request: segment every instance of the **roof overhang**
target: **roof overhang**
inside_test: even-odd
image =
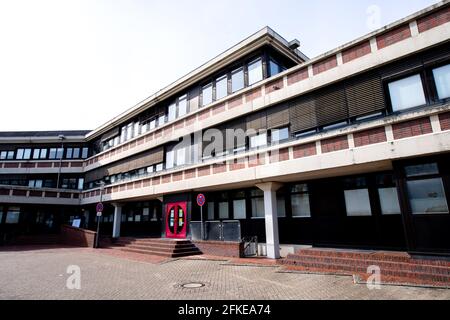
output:
[[[244,57],[254,51],[264,46],[269,45],[297,64],[299,64],[310,59],[297,49],[290,49],[290,42],[287,41],[269,27],[266,27],[199,67],[183,77],[122,113],[86,135],[87,140],[91,140],[98,137],[114,127],[123,123],[134,117],[143,111],[172,96],[185,90],[212,74],[232,63]]]

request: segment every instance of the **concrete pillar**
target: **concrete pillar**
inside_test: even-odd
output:
[[[114,209],[114,215],[113,230],[112,237],[115,238],[119,238],[120,236],[120,232],[122,216],[122,209],[123,205],[118,203],[113,203]]]
[[[264,192],[264,201],[265,219],[266,239],[266,243],[267,257],[271,259],[279,259],[280,257],[279,235],[278,224],[277,201],[276,192],[282,185],[278,183],[270,182],[266,183],[263,183],[255,185]]]

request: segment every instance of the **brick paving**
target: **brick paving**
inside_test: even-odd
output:
[[[0,299],[158,299],[184,299],[188,300],[203,299],[260,299],[265,300],[288,299],[390,299],[450,299],[450,290],[441,289],[392,286],[382,286],[380,290],[369,290],[365,285],[354,284],[351,277],[343,276],[304,274],[283,272],[279,267],[269,263],[252,264],[256,261],[245,264],[242,259],[233,259],[228,261],[201,256],[197,258],[169,259],[149,256],[145,258],[134,255],[124,255],[111,250],[100,250],[73,248],[24,248],[20,250],[4,250],[0,252]],[[68,265],[78,265],[81,269],[81,290],[71,290],[66,288],[66,281],[69,276],[66,272]],[[203,288],[191,289],[181,288],[181,285],[190,282],[200,282],[205,284]]]

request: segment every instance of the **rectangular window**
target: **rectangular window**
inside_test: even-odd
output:
[[[406,175],[408,178],[415,177],[424,176],[428,175],[439,174],[439,171],[437,163],[427,163],[429,164],[424,164],[409,166],[405,167],[405,171]]]
[[[25,149],[24,151],[24,155],[23,159],[31,159],[31,155],[32,149]]]
[[[168,107],[168,121],[172,121],[175,120],[176,116],[176,104],[174,103],[172,104]]]
[[[232,93],[236,92],[244,88],[245,84],[244,83],[244,75],[243,68],[240,68],[232,72],[231,78],[232,84]]]
[[[248,79],[249,85],[252,85],[262,80],[263,80],[262,61],[263,60],[259,59],[250,63],[248,66]]]
[[[147,173],[150,174],[154,172],[154,167],[152,166],[150,166],[146,168]]]
[[[5,160],[7,157],[7,151],[1,151],[0,154],[0,158],[1,160]]]
[[[368,189],[359,189],[357,190],[346,190],[344,191],[346,207],[347,211],[347,216],[370,216],[372,215]]]
[[[284,196],[279,195],[278,197],[277,195],[277,213],[278,217],[286,217],[285,200]]]
[[[23,159],[24,155],[24,149],[18,149],[16,153],[16,159],[20,160]]]
[[[83,148],[82,151],[82,158],[85,159],[88,157],[88,151],[90,150],[86,147],[87,148]]]
[[[49,155],[49,159],[56,159],[56,150],[58,149],[54,148],[50,148]]]
[[[267,146],[267,134],[265,133],[261,133],[261,134],[254,136],[250,137],[250,148],[259,148]]]
[[[181,166],[186,164],[186,148],[181,148],[177,150],[176,159],[176,164],[177,166]]]
[[[73,157],[73,148],[67,148],[66,154],[66,158],[68,159],[72,159]]]
[[[127,131],[126,140],[129,140],[133,138],[133,123],[131,123],[127,125]]]
[[[174,151],[169,151],[167,152],[166,153],[166,169],[170,169],[174,167],[175,156]]]
[[[18,224],[19,222],[20,212],[20,208],[18,207],[9,207],[6,215],[6,219],[5,223],[8,224]]]
[[[166,119],[165,115],[160,115],[158,118],[158,126],[160,126],[164,125],[165,121],[166,123]]]
[[[413,214],[432,214],[447,213],[449,212],[446,198],[443,183],[441,178],[434,178],[432,179],[407,181],[408,194],[411,208]]]
[[[33,188],[35,187],[35,180],[29,180],[28,187]]]
[[[227,96],[228,94],[228,79],[226,74],[225,76],[221,77],[216,80],[216,100],[219,100]]]
[[[202,106],[205,106],[211,104],[213,100],[213,95],[212,97],[213,89],[212,84],[208,84],[202,88]]]
[[[207,214],[208,220],[213,220],[215,219],[214,210],[214,202],[208,202],[207,205],[207,210],[208,210]]]
[[[274,76],[282,71],[282,70],[278,63],[272,59],[270,59],[269,62],[269,72],[270,76]]]
[[[156,119],[152,119],[149,124],[149,129],[152,130],[156,128]]]
[[[438,93],[439,99],[445,99],[450,97],[450,64],[448,65],[434,69],[433,72],[434,77],[437,91]]]
[[[256,197],[251,199],[252,211],[252,217],[256,218],[260,218],[265,216],[264,205],[264,198],[262,197]]]
[[[84,186],[84,178],[79,178],[78,180],[78,184],[77,189],[79,190],[83,190]]]
[[[157,164],[156,167],[156,172],[159,172],[163,170],[163,164],[161,163],[159,164]]]
[[[311,217],[310,207],[309,196],[308,194],[293,194],[291,196],[292,216],[295,217]]]
[[[287,127],[285,128],[273,129],[271,132],[271,136],[272,144],[277,144],[281,142],[285,141],[289,139],[289,128]]]
[[[420,106],[426,104],[426,100],[421,78],[419,74],[402,79],[392,82],[388,84],[389,90],[393,111],[399,111],[414,107]]]
[[[34,149],[33,152],[33,159],[39,159],[40,157],[40,149]]]
[[[225,202],[219,202],[219,219],[228,219],[229,217],[228,203],[227,201]]]
[[[74,159],[79,159],[80,157],[80,148],[73,148],[73,154],[72,154]],[[116,138],[118,138],[117,136]]]
[[[382,214],[385,215],[392,215],[401,214],[400,206],[397,192],[397,188],[393,187],[389,188],[382,188],[378,189],[378,193],[380,201]]]
[[[7,158],[9,160],[15,159],[14,158],[14,151],[8,151]]]
[[[233,203],[233,211],[234,219],[246,219],[246,203],[245,199],[242,199],[238,200],[234,200]]]
[[[181,117],[187,114],[187,95],[183,95],[185,96],[180,97],[178,101],[178,117]]]
[[[56,153],[56,159],[62,159],[63,157],[64,149],[62,148],[57,148]]]

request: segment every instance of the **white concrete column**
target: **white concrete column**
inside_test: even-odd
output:
[[[267,257],[271,259],[280,259],[279,233],[278,226],[277,201],[276,192],[282,185],[278,183],[269,182],[267,183],[263,183],[255,185],[264,192],[264,201],[265,219],[266,239],[266,243]]]
[[[119,238],[120,236],[120,232],[122,216],[122,210],[123,204],[117,203],[113,203],[114,209],[114,215],[113,230],[112,237],[115,238]]]

